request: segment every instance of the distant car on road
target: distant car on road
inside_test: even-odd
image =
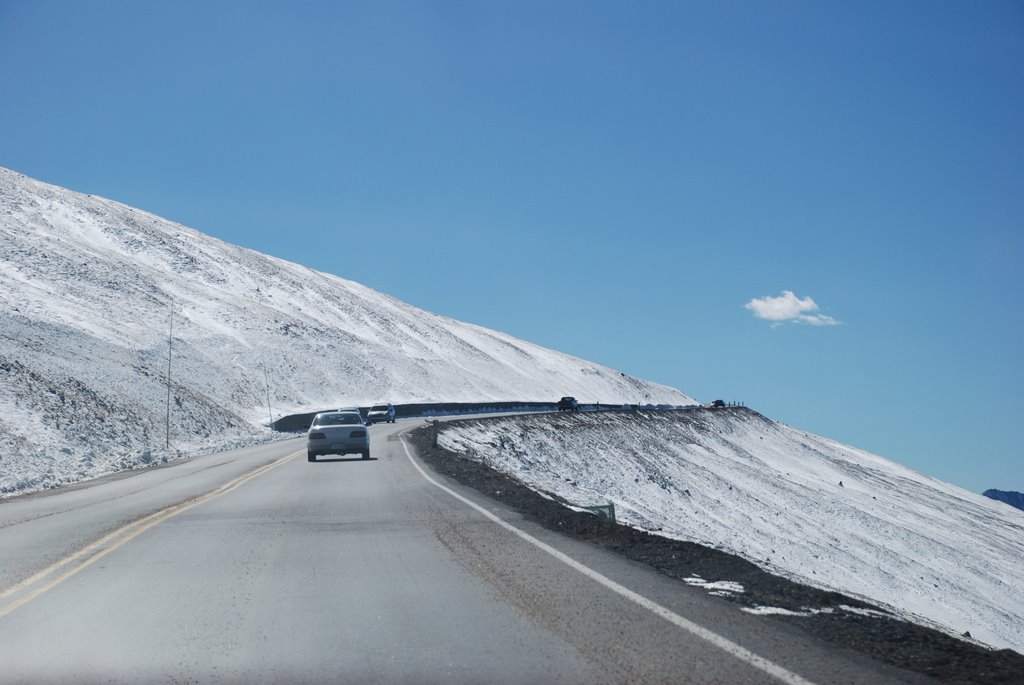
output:
[[[370,459],[369,432],[359,412],[354,410],[332,412],[321,412],[314,417],[307,435],[307,455],[310,462],[316,461],[318,456],[332,454],[341,455],[358,453],[365,459]]]
[[[391,403],[376,405],[370,408],[367,415],[367,423],[372,424],[378,422],[394,423],[396,414],[395,408]]]
[[[558,403],[558,408],[559,412],[566,411],[579,411],[579,406],[577,400],[573,397],[567,396],[561,398]]]

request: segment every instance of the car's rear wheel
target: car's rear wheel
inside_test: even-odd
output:
[[[366,460],[370,458],[370,454],[369,450],[368,450],[361,452],[363,460]]]
[[[307,458],[309,462],[315,462],[316,460],[316,456],[313,452],[309,451],[307,453]]]

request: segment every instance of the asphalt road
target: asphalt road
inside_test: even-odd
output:
[[[401,683],[892,683],[901,676],[856,656],[824,647],[799,633],[767,629],[764,621],[639,565],[533,525],[480,494],[454,484],[420,466],[397,434],[412,422],[372,427],[372,459],[330,458],[308,464],[301,439],[214,455],[50,494],[22,497],[0,503],[0,682]]]

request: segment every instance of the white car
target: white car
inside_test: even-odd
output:
[[[394,406],[389,403],[385,404],[376,405],[370,408],[367,414],[367,420],[370,425],[377,422],[395,423],[396,412]]]
[[[308,461],[315,462],[318,456],[332,454],[340,455],[358,453],[365,459],[370,459],[369,431],[358,411],[354,410],[335,411],[318,413],[313,419],[307,435],[307,449]]]

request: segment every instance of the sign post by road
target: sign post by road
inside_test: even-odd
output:
[[[586,506],[582,508],[595,514],[602,518],[609,519],[612,523],[616,523],[615,509],[613,502],[606,505]]]

